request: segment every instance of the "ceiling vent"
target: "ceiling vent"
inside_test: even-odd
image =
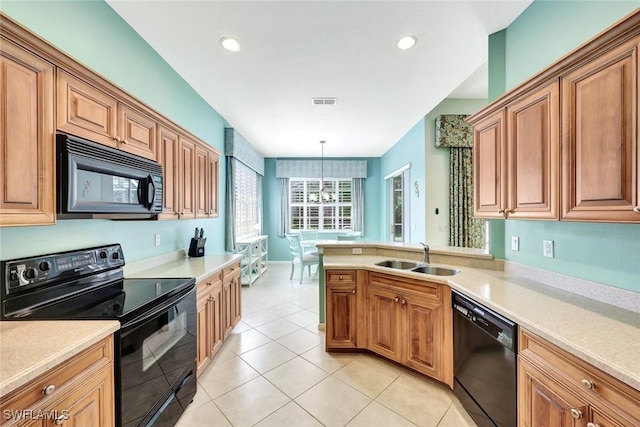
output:
[[[329,97],[320,97],[318,98],[312,98],[312,105],[336,105],[337,102],[337,98]]]

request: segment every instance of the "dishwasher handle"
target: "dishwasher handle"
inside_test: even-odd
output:
[[[517,327],[516,323],[485,307],[473,300],[453,290],[452,305],[455,313],[464,320],[473,324],[491,336],[505,347],[515,351],[516,341],[516,331]]]

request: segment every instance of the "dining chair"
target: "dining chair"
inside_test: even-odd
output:
[[[284,234],[289,243],[291,258],[291,268],[290,281],[293,277],[294,271],[296,263],[300,266],[300,283],[302,283],[304,268],[308,267],[310,278],[311,276],[311,266],[314,265],[319,266],[319,256],[317,252],[312,253],[306,252],[304,250],[300,243],[300,236],[297,234]]]
[[[299,230],[298,233],[303,251],[313,254],[317,255],[317,249],[315,243],[318,239],[318,234],[317,230]]]

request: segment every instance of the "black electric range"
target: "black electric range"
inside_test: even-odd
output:
[[[115,357],[116,425],[121,426],[173,426],[191,400],[196,391],[197,314],[196,313],[195,278],[154,278],[126,279],[123,274],[124,256],[119,243],[97,247],[5,261],[1,261],[1,320],[78,320],[107,319],[118,320],[122,326],[115,336]]]

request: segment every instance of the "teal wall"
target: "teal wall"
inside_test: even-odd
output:
[[[492,221],[491,247],[503,247],[505,259],[569,275],[640,292],[640,224],[580,223],[545,221]],[[505,81],[507,90],[515,86],[621,19],[640,5],[640,1],[535,1],[506,29]],[[542,257],[542,239],[555,241],[555,258]],[[520,252],[515,252],[510,249],[511,236],[520,236]],[[499,47],[499,42],[489,46],[491,59],[491,48]]]
[[[388,190],[384,177],[410,163],[410,178],[408,188],[410,196],[410,241],[415,244],[425,240],[425,169],[425,134],[424,119],[420,119],[411,129],[381,157],[381,171],[380,204],[378,208],[381,213],[380,230],[381,240],[390,241],[390,219],[391,211]],[[418,181],[419,195],[415,194],[414,185]]]
[[[286,261],[290,260],[289,248],[286,239],[278,236],[278,225],[280,217],[279,199],[280,195],[280,182],[275,176],[275,167],[277,159],[268,157],[265,161],[265,175],[262,182],[263,194],[263,233],[269,236],[269,261]],[[381,239],[379,231],[380,217],[379,200],[376,196],[381,193],[380,183],[382,179],[380,173],[380,158],[341,158],[324,160],[367,160],[367,177],[365,181],[364,233],[363,240],[377,241]],[[322,234],[328,238],[332,238],[336,235],[328,234]],[[306,158],[303,160],[321,160],[312,158]]]
[[[158,54],[103,1],[51,1],[35,2],[3,0],[0,4],[0,10],[60,49],[221,151],[223,147],[225,120],[198,95]],[[52,226],[0,228],[0,259],[7,259],[115,242],[122,243],[128,261],[140,259],[187,247],[194,228],[203,226],[208,237],[206,249],[209,253],[224,251],[224,210],[222,205],[219,219],[169,221],[63,220]],[[161,234],[161,246],[154,247],[154,233]],[[224,180],[220,179],[220,200],[224,202]],[[225,176],[224,162],[220,161],[220,178]]]

